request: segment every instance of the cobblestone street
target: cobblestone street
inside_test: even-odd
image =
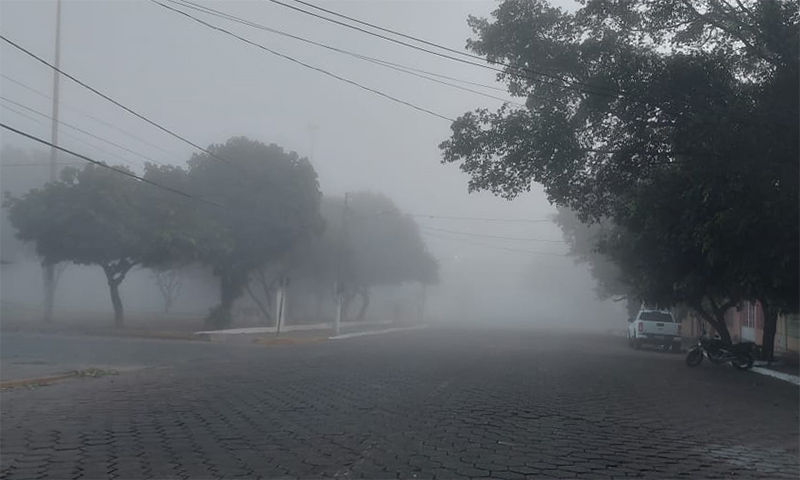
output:
[[[209,354],[176,360],[169,364],[101,378],[70,380],[44,387],[2,391],[2,477],[10,479],[54,478],[453,478],[619,478],[798,478],[798,388],[788,383],[706,362],[696,369],[686,368],[682,355],[628,349],[625,338],[518,330],[432,329],[303,345],[209,347]]]

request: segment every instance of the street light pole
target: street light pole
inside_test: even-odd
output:
[[[57,0],[56,5],[55,53],[54,58],[55,69],[53,75],[52,115],[51,132],[51,144],[58,145],[59,99],[60,75],[57,69],[60,69],[61,31],[61,23],[62,1]],[[44,283],[45,307],[44,318],[45,322],[51,322],[53,315],[55,288],[55,266],[51,263],[43,264]],[[51,183],[57,181],[57,167],[58,151],[55,147],[51,147],[50,158],[50,174],[49,179]]]

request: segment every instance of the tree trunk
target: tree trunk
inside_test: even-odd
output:
[[[359,291],[359,295],[361,296],[362,302],[359,312],[357,317],[358,321],[365,321],[365,315],[370,303],[370,297],[368,288],[364,288]]]
[[[123,307],[119,291],[119,287],[128,272],[132,268],[136,265],[136,262],[128,259],[122,259],[115,263],[107,263],[102,265],[103,270],[107,278],[112,304],[114,311],[114,323],[115,327],[120,328],[124,326],[124,314]]]
[[[712,312],[703,307],[702,302],[693,302],[691,305],[692,309],[705,321],[715,329],[725,343],[730,344],[732,343],[730,334],[725,321],[724,314],[727,308],[721,307],[717,307],[713,302],[709,300]]]
[[[170,295],[165,298],[165,304],[163,309],[163,313],[165,314],[169,314],[171,310],[173,303],[173,297]]]
[[[121,282],[110,279],[108,283],[111,297],[112,305],[114,309],[114,323],[115,327],[120,328],[124,326],[124,315],[123,306],[119,292],[119,285]]]
[[[341,301],[342,301],[341,314],[341,321],[343,322],[347,320],[348,312],[353,300],[354,300],[355,294],[348,290],[343,293]]]
[[[226,273],[221,276],[220,281],[220,294],[219,317],[217,320],[217,326],[226,326],[230,324],[232,320],[232,308],[236,298],[235,289],[235,285],[231,275]]]
[[[55,278],[55,265],[42,262],[44,290],[44,323],[51,323],[53,319],[54,303],[54,298],[56,285]]]
[[[263,316],[265,325],[273,325],[273,316],[270,311],[272,304],[270,300],[270,296],[266,296],[266,303],[261,301],[253,291],[248,282],[246,289],[247,292],[256,305]]]
[[[762,360],[770,362],[774,360],[774,346],[777,327],[777,320],[778,314],[777,310],[771,307],[767,301],[763,300],[758,300],[761,304],[762,310],[764,317],[764,326],[762,336],[762,344],[761,348],[762,356]]]

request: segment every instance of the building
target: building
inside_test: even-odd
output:
[[[733,342],[752,341],[761,346],[764,326],[764,317],[761,305],[757,302],[744,301],[739,305],[728,310],[725,315],[726,323]],[[775,353],[790,352],[800,355],[800,315],[796,314],[781,315],[778,316],[775,341]],[[689,312],[681,316],[683,337],[696,338],[700,336],[702,329],[702,323],[695,313]]]

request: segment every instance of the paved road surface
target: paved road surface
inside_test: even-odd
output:
[[[798,388],[770,378],[707,364],[693,370],[684,366],[681,355],[629,350],[622,338],[604,336],[590,337],[520,330],[499,331],[430,329],[413,332],[283,347],[232,347],[209,349],[207,355],[175,359],[171,366],[139,370],[114,377],[72,380],[44,388],[6,390],[1,395],[0,467],[4,478],[367,478],[605,478],[635,476],[650,478],[798,478],[798,462]]]

